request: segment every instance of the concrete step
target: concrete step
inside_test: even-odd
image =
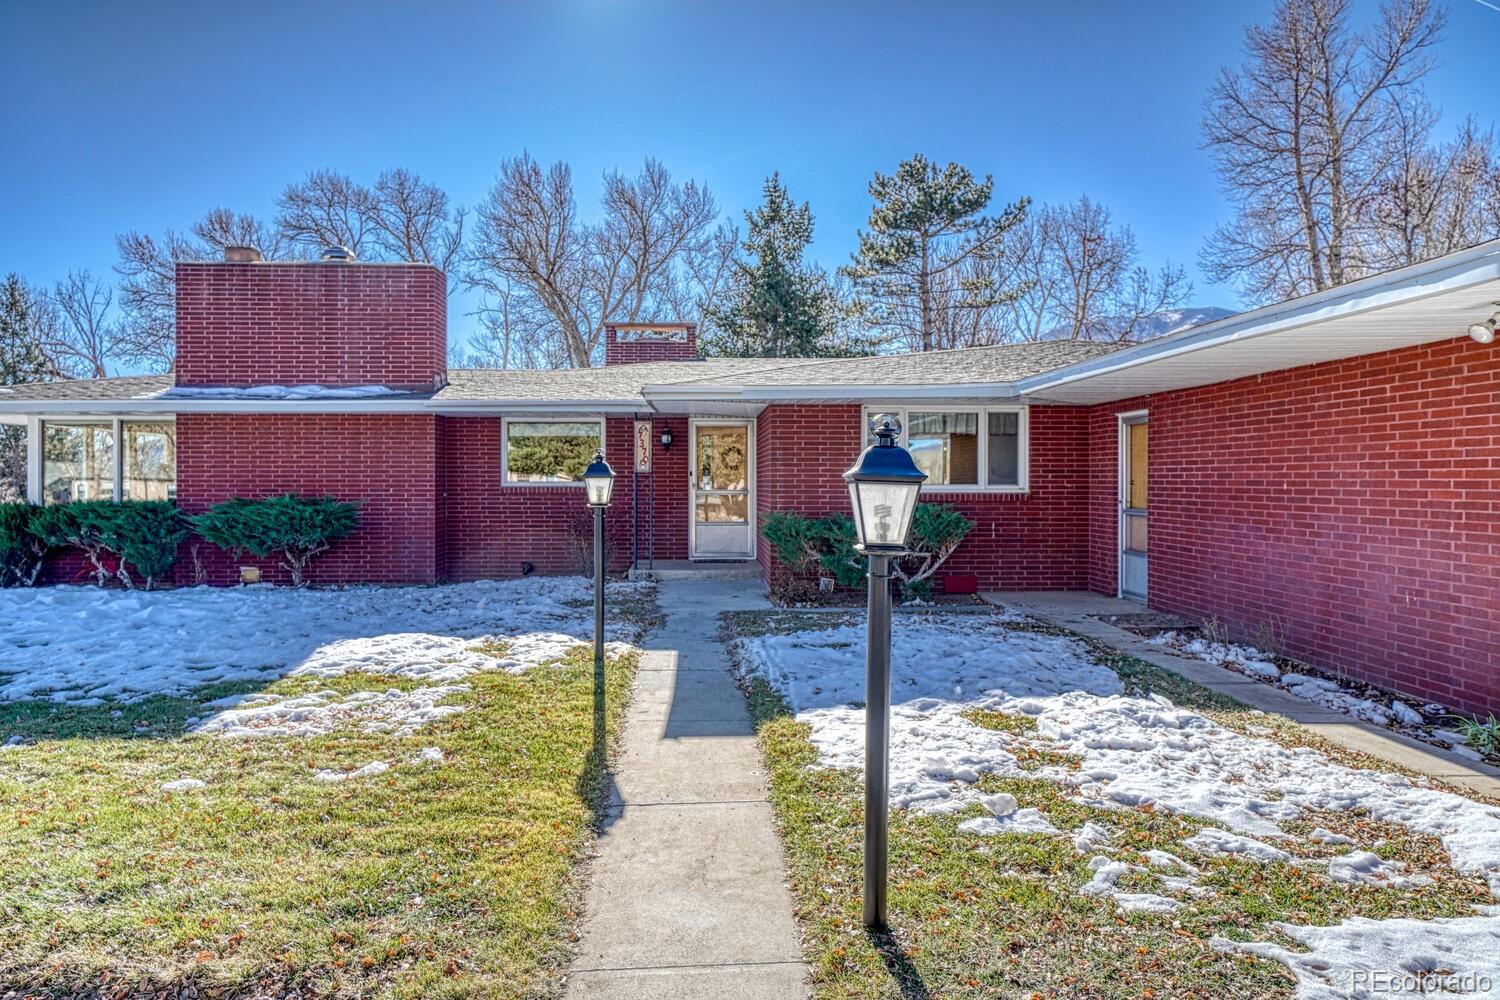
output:
[[[758,563],[752,560],[740,561],[714,561],[658,560],[653,563],[639,564],[628,572],[629,580],[659,582],[673,580],[744,580],[757,579],[762,575]]]

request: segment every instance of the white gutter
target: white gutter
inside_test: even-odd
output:
[[[1500,279],[1500,240],[1494,240],[1451,255],[1377,275],[1278,304],[1229,317],[1095,359],[1077,363],[1022,380],[1017,387],[1022,394],[1039,393],[1075,382],[1202,350],[1410,302]]]
[[[651,408],[644,400],[441,400],[431,399],[386,401],[376,400],[259,400],[165,398],[145,399],[90,400],[86,399],[5,400],[0,396],[0,421],[8,422],[6,414],[27,415],[67,414],[77,415],[220,414],[426,414],[430,415],[529,412],[635,413]]]

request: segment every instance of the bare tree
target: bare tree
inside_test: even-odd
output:
[[[465,349],[456,349],[452,360],[455,367],[503,369],[520,368],[555,368],[568,366],[569,360],[560,337],[556,336],[556,324],[546,312],[539,309],[535,299],[507,282],[503,282],[494,290],[486,293],[475,315],[480,325],[479,331],[470,336]]]
[[[727,221],[722,221],[708,236],[682,253],[680,265],[669,269],[657,292],[665,315],[681,321],[697,323],[701,329],[710,310],[718,304],[730,279],[740,242],[740,228]]]
[[[1449,253],[1500,234],[1500,157],[1493,129],[1481,133],[1473,119],[1466,120],[1453,140],[1440,146],[1432,145],[1431,134],[1437,116],[1424,99],[1399,109],[1398,128],[1390,137],[1391,150],[1386,171],[1364,217],[1371,230],[1371,260],[1379,268],[1399,267]]]
[[[288,185],[278,198],[277,235],[308,253],[316,253],[329,246],[347,246],[359,259],[429,263],[446,271],[451,270],[462,254],[465,211],[450,208],[449,196],[442,189],[403,167],[382,172],[371,187],[331,170],[312,171],[301,181]]]
[[[296,249],[274,229],[252,216],[217,207],[195,222],[186,235],[169,229],[161,238],[132,231],[115,237],[121,261],[114,268],[121,277],[119,306],[123,315],[114,348],[120,362],[164,371],[171,368],[175,353],[175,266],[178,262],[221,259],[227,246],[255,246],[267,260],[284,259]]]
[[[276,229],[281,235],[314,253],[331,246],[344,246],[363,259],[371,249],[365,244],[374,228],[377,209],[372,192],[345,175],[327,169],[311,171],[303,181],[289,184],[277,199]]]
[[[461,258],[466,214],[463,209],[450,209],[448,193],[403,167],[383,172],[377,179],[373,189],[375,212],[375,240],[382,259],[429,263],[449,272]]]
[[[1181,304],[1191,289],[1181,268],[1167,264],[1154,273],[1136,263],[1138,252],[1134,232],[1127,226],[1114,227],[1109,209],[1083,195],[1077,202],[1043,209],[1043,266],[1049,291],[1049,313],[1055,323],[1046,334],[1067,339],[1122,341],[1135,337],[1145,321]]]
[[[508,281],[528,297],[549,320],[543,327],[558,339],[569,364],[582,367],[591,364],[601,344],[604,324],[609,320],[632,321],[668,304],[673,272],[691,254],[704,251],[716,213],[710,194],[696,183],[676,184],[661,164],[648,158],[641,173],[631,179],[612,171],[604,177],[603,220],[595,226],[580,221],[569,166],[559,161],[544,170],[528,153],[502,161],[495,185],[478,212],[477,230],[469,256],[469,285],[495,295]]]
[[[37,321],[43,350],[61,372],[70,377],[87,379],[108,377],[107,363],[121,354],[122,329],[111,314],[113,291],[108,284],[84,270],[69,273],[65,279],[56,284],[46,303],[37,307]]]
[[[1348,281],[1369,269],[1367,237],[1360,218],[1386,171],[1391,134],[1400,129],[1399,110],[1431,66],[1429,52],[1442,32],[1446,15],[1428,0],[1388,0],[1372,26],[1357,32],[1349,24],[1350,0],[1281,0],[1269,26],[1253,26],[1245,33],[1249,58],[1239,71],[1222,70],[1207,99],[1203,124],[1206,146],[1212,151],[1223,190],[1237,208],[1234,220],[1215,229],[1202,254],[1201,265],[1213,281],[1238,281],[1250,299],[1269,300],[1326,288]]]

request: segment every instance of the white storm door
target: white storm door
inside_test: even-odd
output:
[[[690,557],[694,559],[750,559],[755,555],[754,514],[754,426],[752,421],[691,420],[689,464],[690,486]]]

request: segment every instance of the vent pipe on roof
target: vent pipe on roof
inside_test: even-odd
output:
[[[261,262],[263,258],[261,251],[255,247],[247,245],[232,245],[224,247],[223,258],[225,262],[236,263],[250,263]]]
[[[352,262],[356,260],[355,253],[343,245],[325,247],[321,254],[321,259],[326,262]]]

